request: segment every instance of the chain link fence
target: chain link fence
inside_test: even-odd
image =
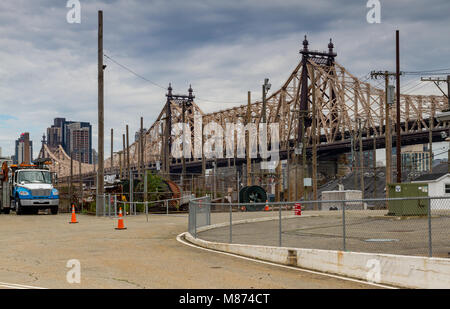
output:
[[[132,215],[139,215],[143,214],[147,215],[147,222],[148,220],[148,214],[165,214],[181,212],[187,212],[189,205],[190,195],[186,195],[180,198],[175,198],[159,200],[143,201],[129,201],[125,195],[120,193],[113,193],[107,194],[96,195],[96,216],[112,217],[116,217],[121,209],[123,216]]]
[[[416,198],[368,199],[360,200],[330,200],[250,204],[205,203],[205,200],[191,200],[189,208],[189,232],[194,236],[210,241],[257,245],[321,249],[420,256],[450,257],[450,197],[418,197]],[[206,225],[214,226],[215,228],[193,233],[193,227],[197,228]],[[197,217],[205,215],[205,211],[209,211],[209,225]]]
[[[196,198],[190,200],[189,204],[188,227],[188,232],[195,237],[197,237],[197,229],[206,226],[211,225],[211,199],[208,195],[204,197]]]

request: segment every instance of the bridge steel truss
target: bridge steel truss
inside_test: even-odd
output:
[[[318,139],[317,149],[322,152],[328,149],[335,149],[350,143],[351,136],[358,133],[358,120],[362,121],[362,134],[366,142],[376,137],[378,148],[386,146],[378,144],[385,139],[385,91],[360,80],[334,60],[333,46],[330,39],[328,52],[308,51],[305,37],[302,59],[282,86],[266,99],[267,124],[279,123],[280,150],[284,151],[295,146],[295,140],[300,140],[301,124],[303,123],[305,147],[311,151],[314,136]],[[156,162],[171,164],[181,161],[169,158],[171,142],[177,137],[169,134],[174,123],[181,123],[183,119],[183,107],[179,97],[171,94],[172,89],[169,85],[166,104],[157,118],[145,134],[143,159],[146,167],[155,167]],[[402,138],[419,134],[427,137],[430,130],[437,132],[449,129],[449,123],[439,121],[435,117],[437,113],[447,108],[447,100],[446,96],[424,95],[401,95],[400,112]],[[184,118],[194,137],[194,116],[197,112],[202,118],[203,126],[213,121],[225,128],[226,123],[245,123],[248,109],[251,115],[250,119],[258,127],[262,120],[262,101],[205,114],[191,97],[189,106],[184,106]],[[52,152],[46,145],[44,154],[54,162],[52,169],[62,177],[70,175],[70,158],[61,147]],[[130,145],[130,164],[136,168],[139,162],[139,141]],[[396,104],[390,106],[390,122],[393,129],[396,125]],[[94,170],[93,165],[82,163],[82,174],[92,174]],[[113,155],[114,171],[118,171],[121,151]],[[187,160],[187,164],[203,160],[198,158]],[[313,115],[313,90],[315,94],[315,115]],[[104,167],[109,167],[111,158],[106,158]],[[317,129],[313,132],[312,121],[315,121]],[[78,162],[73,165],[76,174],[78,170]],[[305,121],[301,121],[300,113],[303,113]],[[126,166],[122,158],[122,167]],[[235,137],[235,152],[237,140]],[[195,139],[191,139],[192,145]]]

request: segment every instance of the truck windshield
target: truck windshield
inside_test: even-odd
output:
[[[18,175],[18,182],[21,183],[21,182],[28,183],[40,183],[51,184],[51,177],[50,172],[46,171],[35,171],[29,170],[31,171],[20,171]]]

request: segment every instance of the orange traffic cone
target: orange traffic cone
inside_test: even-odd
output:
[[[68,223],[73,224],[78,223],[76,219],[75,208],[73,203],[72,206],[72,212],[71,221]]]
[[[122,209],[120,206],[119,212],[119,216],[118,214],[119,219],[118,220],[118,227],[114,229],[119,230],[123,230],[127,228],[124,225],[122,213]]]
[[[266,204],[264,210],[265,211],[269,211],[268,200],[266,200]]]

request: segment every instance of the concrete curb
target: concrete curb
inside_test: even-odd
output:
[[[369,282],[409,288],[450,289],[450,259],[384,254],[348,252],[329,250],[293,248],[221,243],[207,241],[194,237],[187,231],[184,235],[186,240],[198,246],[205,248],[234,254],[260,260],[333,274],[364,280]],[[242,220],[234,223],[238,224],[274,220],[274,217]],[[220,227],[229,226],[229,222],[198,228],[197,232],[204,231]]]
[[[236,225],[240,224],[251,223],[263,222],[277,220],[279,219],[278,215],[277,217],[269,217],[261,218],[245,219],[241,220],[233,221],[232,225]],[[220,223],[202,227],[197,228],[197,232],[202,232],[213,229],[223,227],[229,226],[229,222],[223,222],[225,223]],[[281,217],[283,218],[281,219],[289,219],[296,218],[300,219],[304,217],[316,217],[319,215],[304,215],[300,216],[292,215],[286,215]]]

